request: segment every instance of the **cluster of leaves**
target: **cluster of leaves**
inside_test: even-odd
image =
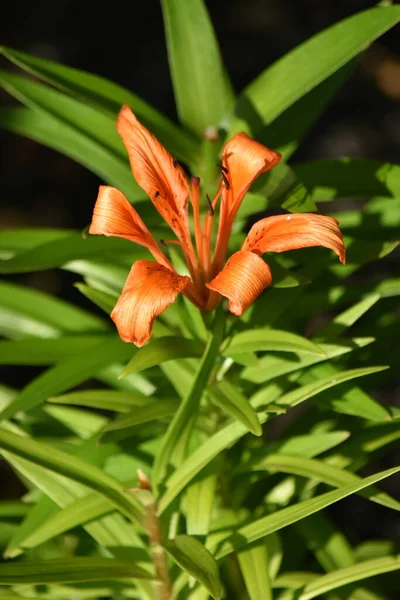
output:
[[[197,310],[183,299],[161,315],[150,342],[139,351],[118,339],[107,316],[97,316],[62,300],[4,280],[0,288],[0,364],[45,367],[23,390],[0,387],[0,452],[28,490],[22,500],[0,503],[0,542],[6,560],[0,566],[1,599],[126,597],[148,599],[154,598],[152,553],[146,537],[145,507],[131,488],[137,485],[137,468],[150,476],[176,597],[197,600],[222,597],[256,600],[308,600],[334,591],[335,597],[359,600],[383,600],[391,590],[390,575],[377,584],[366,578],[400,568],[392,543],[372,540],[354,548],[322,509],[354,493],[395,511],[400,503],[374,485],[400,469],[394,468],[364,477],[356,473],[386,452],[400,438],[399,411],[379,404],[359,386],[359,378],[369,375],[376,385],[385,386],[387,367],[399,360],[399,325],[395,314],[400,278],[357,284],[357,272],[394,251],[396,228],[400,221],[400,166],[364,160],[333,160],[288,166],[287,160],[353,67],[355,56],[400,19],[400,6],[379,7],[354,15],[305,42],[268,68],[235,99],[223,65],[211,25],[201,0],[162,0],[174,90],[182,126],[177,126],[128,90],[99,77],[3,47],[3,55],[34,77],[2,71],[1,86],[25,105],[0,111],[1,126],[63,152],[124,192],[159,237],[163,227],[132,177],[123,148],[115,130],[115,115],[124,102],[191,171],[212,182],[212,168],[224,137],[243,130],[282,153],[285,160],[249,194],[240,212],[233,244],[239,246],[248,217],[275,205],[296,212],[317,210],[314,202],[342,197],[367,199],[362,209],[338,214],[348,250],[348,265],[339,267],[326,251],[303,250],[273,260],[274,285],[240,319],[227,317],[218,310],[213,324],[205,323]],[[144,253],[126,240],[83,236],[72,230],[28,229],[0,233],[1,273],[9,274],[59,268],[81,275],[77,288],[108,315],[114,305],[132,262]],[[207,126],[219,127],[220,141],[204,142],[203,133]],[[272,442],[262,434],[274,421],[281,424]],[[282,427],[282,415],[300,404],[295,416]],[[318,329],[313,318],[323,311],[324,319]]]

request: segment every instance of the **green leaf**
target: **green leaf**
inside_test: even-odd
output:
[[[47,513],[37,524],[30,534],[26,535],[18,542],[18,546],[27,549],[33,548],[78,526],[98,519],[108,513],[114,511],[114,507],[110,504],[102,497],[94,493],[80,498],[76,501],[69,504],[64,508],[53,514],[49,517]]]
[[[295,525],[296,531],[300,533],[309,550],[311,550],[325,571],[331,571],[335,569],[343,568],[356,563],[351,546],[343,534],[331,521],[325,513],[319,512],[299,521]]]
[[[0,329],[6,336],[9,330],[12,337],[22,335],[26,337],[36,336],[45,337],[57,337],[62,331],[75,334],[92,333],[103,333],[108,330],[107,324],[101,319],[60,299],[27,287],[11,283],[0,282]]]
[[[97,306],[103,310],[106,314],[110,315],[116,303],[117,298],[115,296],[101,290],[94,288],[82,283],[76,283],[75,286],[80,292]]]
[[[36,338],[8,341],[0,341],[0,364],[15,365],[47,365],[56,363],[66,359],[72,355],[84,352],[90,352],[102,343],[110,340],[110,336],[102,335],[92,335],[72,336],[74,335],[51,339],[44,339]]]
[[[335,317],[328,325],[318,332],[318,336],[322,333],[325,338],[333,339],[342,334],[345,330],[353,325],[371,308],[372,308],[381,297],[379,293],[371,294],[366,296],[361,300]]]
[[[8,501],[0,501],[0,519],[17,519],[21,518],[25,516],[29,509],[28,505],[16,500],[12,500]]]
[[[136,352],[122,372],[121,378],[131,373],[140,371],[160,364],[167,361],[183,358],[197,357],[201,357],[204,350],[204,344],[199,341],[176,336],[163,336],[149,341],[147,345]]]
[[[126,256],[138,258],[142,257],[143,253],[141,248],[124,239],[118,238],[109,238],[101,236],[90,236],[85,239],[78,233],[70,237],[55,241],[39,246],[17,255],[10,259],[6,260],[0,262],[0,273],[16,273],[23,272],[38,271],[62,266],[71,261],[78,259],[97,257],[100,253],[105,259],[117,256]]]
[[[386,421],[390,419],[390,415],[387,409],[376,401],[357,386],[350,384],[344,388],[339,397],[334,391],[325,393],[324,399],[326,406],[331,408],[337,412],[348,414],[375,421]],[[314,367],[307,372],[301,375],[297,382],[304,384],[315,382],[316,385],[324,381],[329,381],[329,378],[335,378],[337,374],[340,374],[339,368],[332,364],[322,364]]]
[[[356,484],[350,484],[335,490],[277,511],[270,515],[265,516],[239,528],[231,534],[214,534],[210,536],[208,546],[213,548],[217,545],[218,550],[216,556],[217,560],[270,534],[297,521],[323,509],[332,504],[375,483],[400,471],[400,467],[396,467],[379,473],[361,480]]]
[[[355,68],[355,60],[352,60],[327,78],[310,91],[301,97],[257,134],[257,139],[282,154],[283,160],[287,161],[300,144],[302,139],[321,115],[338,90],[349,77]],[[302,181],[307,189],[308,187],[306,181]],[[311,197],[311,201],[315,201],[315,197]],[[273,170],[269,176],[272,177]],[[299,179],[303,180],[300,174]],[[294,171],[298,175],[297,170]]]
[[[99,469],[78,457],[70,455],[55,448],[0,428],[0,448],[59,474],[81,483],[103,495],[106,499],[120,510],[123,514],[136,521],[141,519],[142,510],[137,500],[131,495],[125,491],[122,485]]]
[[[311,458],[328,450],[340,444],[351,436],[349,431],[333,431],[320,434],[313,432],[307,435],[292,436],[287,439],[282,439],[268,444],[264,449],[269,453],[276,453],[280,455],[301,456]],[[258,455],[255,455],[256,460]]]
[[[172,540],[166,543],[164,547],[176,563],[205,587],[214,599],[219,600],[222,596],[222,585],[220,580],[216,561],[206,548],[198,541],[193,537],[183,535],[179,535]]]
[[[202,138],[206,128],[210,126],[218,127],[233,104],[233,93],[223,66],[217,43],[209,16],[202,0],[192,0],[188,3],[184,0],[162,0],[162,5],[170,68],[179,119]]]
[[[243,577],[250,600],[273,600],[273,596],[271,586],[268,567],[269,559],[267,546],[264,541],[238,552],[237,556]]]
[[[186,523],[187,533],[190,535],[207,535],[209,531],[211,517],[214,507],[217,483],[217,472],[219,464],[217,460],[207,466],[203,471],[188,488],[185,497]]]
[[[176,400],[162,398],[162,400],[149,401],[146,405],[136,407],[130,412],[119,417],[107,425],[104,429],[101,438],[101,442],[105,443],[125,439],[134,435],[137,425],[147,423],[152,421],[169,417],[175,414],[178,409],[179,405]]]
[[[266,125],[270,123],[290,106],[364,50],[366,46],[396,24],[400,18],[400,7],[390,6],[375,8],[361,12],[342,21],[319,33],[296,48],[274,63],[246,88],[239,98],[235,111],[236,117],[231,126],[231,134],[250,126],[251,133],[256,134]]]
[[[280,162],[268,175],[265,185],[259,191],[263,193],[268,199],[268,207],[279,205],[292,212],[317,212],[318,210],[308,191],[291,167],[283,162]],[[268,146],[272,145],[268,142]]]
[[[278,404],[284,406],[288,405],[295,406],[300,403],[303,402],[305,397],[309,398],[311,396],[319,393],[335,385],[360,377],[386,370],[389,367],[383,366],[378,366],[376,367],[366,367],[340,372],[336,372],[331,375],[321,378],[313,382],[287,393],[283,397],[279,399]]]
[[[122,158],[115,156],[105,147],[69,124],[44,112],[34,110],[30,108],[5,108],[0,110],[0,128],[8,130],[38,142],[59,152],[71,158],[101,178],[104,182],[121,190],[132,202],[145,197],[145,193],[136,186],[129,166]]]
[[[66,229],[40,228],[23,228],[19,229],[11,229],[0,231],[0,252],[13,254],[17,252],[25,251],[39,245],[69,237],[75,231]]]
[[[243,331],[233,336],[228,345],[224,350],[224,355],[231,356],[240,353],[258,351],[273,351],[303,353],[321,356],[325,356],[323,350],[314,343],[307,339],[295,334],[289,332],[272,329],[253,329],[251,330]]]
[[[212,436],[184,461],[182,465],[169,477],[165,484],[166,490],[159,502],[159,512],[162,513],[174,499],[197,474],[215,457],[221,452],[232,445],[247,433],[247,429],[240,423],[234,423],[225,427]],[[337,385],[352,378],[367,375],[382,369],[381,367],[368,368],[342,372],[335,377],[327,378],[323,381],[310,384],[296,390],[291,391],[279,398],[279,406],[294,406],[329,388]],[[261,424],[265,423],[269,417],[269,413],[257,413]],[[263,397],[259,404],[264,405]],[[253,408],[258,407],[253,402]]]
[[[141,393],[135,392],[123,392],[111,390],[87,390],[72,392],[47,399],[50,403],[82,406],[96,408],[104,410],[110,410],[120,412],[128,412],[135,407],[145,406],[148,402],[153,402],[154,398],[150,399]]]
[[[18,74],[0,71],[0,82],[3,88],[27,106],[37,110],[42,110],[46,113],[70,125],[75,129],[82,132],[115,155],[125,160],[126,156],[122,142],[116,130],[115,119],[85,102],[79,101],[63,93],[34,80]]]
[[[117,336],[109,336],[109,340],[100,342],[90,353],[82,352],[68,359],[49,369],[28,384],[20,393],[0,414],[0,419],[8,419],[21,411],[28,411],[44,402],[49,397],[62,392],[69,388],[74,386],[94,375],[111,362],[126,359],[130,354],[130,349],[128,345],[123,343]]]
[[[339,488],[347,485],[356,484],[363,479],[354,474],[332,466],[323,461],[304,457],[275,454],[271,454],[258,463],[250,465],[249,469],[257,471],[264,468],[269,471],[281,473],[287,473],[316,480]],[[375,489],[370,489],[361,494],[374,502],[395,510],[400,510],[400,503],[393,499],[388,494],[382,493]]]
[[[31,584],[60,583],[95,581],[123,578],[141,578],[152,579],[151,574],[129,561],[118,561],[113,559],[100,557],[76,557],[68,558],[26,561],[14,563],[0,563],[0,585]]]
[[[338,570],[319,577],[305,586],[301,594],[299,595],[298,600],[310,600],[332,590],[336,589],[353,582],[358,581],[377,575],[400,569],[400,558],[393,556],[367,561]]]
[[[136,115],[157,137],[170,151],[174,155],[186,162],[190,162],[197,151],[196,141],[185,131],[181,129],[131,91],[113,82],[94,74],[85,72],[53,61],[47,60],[3,46],[0,51],[7,58],[22,68],[49,83],[70,94],[89,101],[110,116],[115,117],[123,104],[128,104]]]
[[[324,356],[301,355],[295,360],[278,355],[268,354],[259,358],[257,365],[248,367],[242,371],[241,378],[248,380],[254,383],[264,383],[283,375],[303,369],[308,366],[345,354],[364,346],[374,341],[373,338],[349,338],[343,341],[343,345],[319,343],[318,345],[324,353]]]
[[[209,393],[210,399],[213,403],[217,405],[239,421],[253,434],[259,436],[263,433],[257,414],[250,404],[248,400],[242,393],[239,388],[228,381],[224,380],[213,386]]]
[[[368,159],[341,158],[341,159],[315,161],[294,165],[292,168],[308,189],[315,201],[331,200],[336,197],[364,197],[385,196],[399,197],[400,193],[400,165],[391,164]]]
[[[180,463],[186,450],[186,445],[196,419],[201,398],[204,392],[215,363],[223,337],[224,329],[224,314],[220,308],[215,314],[212,334],[209,335],[209,339],[192,384],[186,396],[182,401],[177,412],[161,442],[153,467],[152,478],[153,485],[157,486],[164,476],[168,465],[171,461]]]

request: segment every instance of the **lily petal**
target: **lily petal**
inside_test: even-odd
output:
[[[190,281],[189,277],[179,275],[163,266],[151,261],[139,260],[133,264],[119,299],[111,314],[112,319],[116,325],[121,339],[126,342],[133,342],[137,347],[141,347],[151,336],[154,319],[168,307],[184,289]]]
[[[157,243],[139,215],[126,198],[118,189],[108,186],[100,186],[98,195],[94,210],[91,224],[89,230],[89,234],[94,234],[125,238],[143,246],[149,249],[155,258],[162,264],[168,267],[169,262],[159,248]]]
[[[337,254],[341,262],[345,265],[345,249],[341,232],[336,219],[327,216],[305,213],[300,214],[280,215],[263,219],[255,223],[251,229],[241,249],[253,252],[259,255],[265,252],[281,252],[308,247],[321,246],[331,249]]]
[[[139,122],[128,106],[124,105],[119,113],[117,121],[117,129],[127,150],[133,174],[137,182],[146,192],[161,215],[182,242],[186,243],[189,230],[188,226],[187,205],[189,194],[189,186],[183,170],[170,154],[151,132]]]
[[[151,241],[156,242],[138,214],[123,194],[118,189],[108,186],[100,186],[98,195],[94,210],[91,224],[88,233],[109,236],[122,237],[143,245],[147,245]]]
[[[268,171],[278,164],[281,158],[281,154],[272,150],[250,138],[246,133],[242,132],[235,135],[225,146],[223,150],[221,172],[223,181],[219,224],[216,245],[213,262],[213,272],[218,274],[224,262],[233,222],[245,195],[256,178],[264,172]]]
[[[208,288],[228,298],[229,300],[229,310],[239,317],[272,281],[272,277],[270,269],[263,259],[255,253],[241,250],[233,254],[227,262],[225,266],[211,282],[207,284]]]
[[[227,212],[236,214],[244,196],[256,178],[262,173],[268,171],[278,164],[281,158],[281,154],[272,150],[256,141],[252,139],[245,133],[241,132],[234,136],[224,147],[222,158],[222,165],[226,170],[225,175],[229,182],[229,188],[226,200],[229,204]]]

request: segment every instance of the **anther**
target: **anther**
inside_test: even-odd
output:
[[[179,165],[179,162],[177,158],[173,158],[173,165],[176,169]]]
[[[200,178],[195,176],[192,176],[191,180],[193,188],[194,187],[199,187],[200,183]]]
[[[225,185],[226,189],[229,190],[230,188],[230,184],[224,172],[225,171],[221,171],[221,175]]]
[[[212,203],[208,194],[206,194],[207,204],[208,202],[210,216],[213,216],[214,214],[214,209]]]
[[[216,165],[223,173],[228,174],[229,172],[229,170],[225,167],[221,164],[223,163],[217,163],[217,165]]]
[[[160,239],[160,244],[166,248],[168,248],[168,246],[165,240],[164,239]]]
[[[155,199],[159,197],[157,196],[160,196],[160,192],[158,191],[156,191],[154,197]]]

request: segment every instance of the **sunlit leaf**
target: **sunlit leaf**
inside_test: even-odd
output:
[[[202,138],[206,128],[211,126],[218,127],[222,119],[230,109],[233,102],[233,93],[224,69],[217,42],[206,8],[202,0],[192,0],[188,3],[184,0],[162,0],[162,6],[171,74],[174,90],[178,113],[181,121]]]
[[[59,583],[93,581],[121,578],[152,578],[152,575],[129,561],[118,561],[113,559],[98,557],[76,557],[72,558],[52,559],[37,561],[28,561],[13,563],[0,563],[0,585],[9,585],[27,583],[43,584],[48,583]]]
[[[178,565],[203,585],[216,600],[219,600],[222,596],[222,587],[216,562],[213,557],[209,552],[196,538],[184,535],[179,535],[165,544],[164,547]]]

